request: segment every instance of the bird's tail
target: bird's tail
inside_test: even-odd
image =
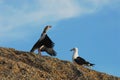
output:
[[[86,62],[86,65],[89,66],[94,66],[95,64],[88,62]]]
[[[96,64],[89,63],[90,66],[94,66]]]

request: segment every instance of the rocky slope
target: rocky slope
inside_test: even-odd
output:
[[[59,60],[59,59],[47,56],[42,56],[40,57],[39,55],[32,53],[21,51],[16,50],[11,48],[6,48],[0,47],[0,80],[120,80],[120,78],[110,75],[103,73],[98,72],[87,68],[85,68],[82,66],[77,65],[72,63],[68,61]]]

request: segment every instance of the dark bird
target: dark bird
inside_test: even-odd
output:
[[[51,40],[47,34],[47,31],[52,27],[50,26],[46,26],[43,31],[40,38],[39,39],[34,45],[30,51],[30,52],[34,52],[37,48],[38,50],[38,52],[41,56],[41,52],[45,51],[46,52],[50,55],[52,56],[56,56],[56,51],[53,49],[54,45],[53,41]]]
[[[75,48],[71,49],[71,51],[74,51],[72,58],[74,60],[72,61],[80,65],[89,66],[94,66],[96,64],[93,64],[87,61],[78,55],[78,48]]]

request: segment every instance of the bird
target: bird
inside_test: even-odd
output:
[[[30,51],[30,52],[34,52],[37,48],[38,50],[38,54],[41,55],[41,52],[46,52],[51,56],[56,56],[57,53],[56,52],[53,48],[55,43],[51,40],[47,34],[47,31],[51,28],[53,27],[49,25],[47,25],[44,29],[40,37],[36,43],[35,43]]]
[[[72,58],[74,63],[78,63],[76,64],[81,65],[88,66],[89,67],[90,66],[94,66],[96,64],[93,64],[87,61],[83,58],[78,55],[78,48],[76,47],[74,48],[73,48],[69,51],[74,51],[73,54]]]

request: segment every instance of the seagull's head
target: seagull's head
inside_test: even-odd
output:
[[[75,51],[79,49],[76,47],[71,49],[69,50],[71,51]]]

